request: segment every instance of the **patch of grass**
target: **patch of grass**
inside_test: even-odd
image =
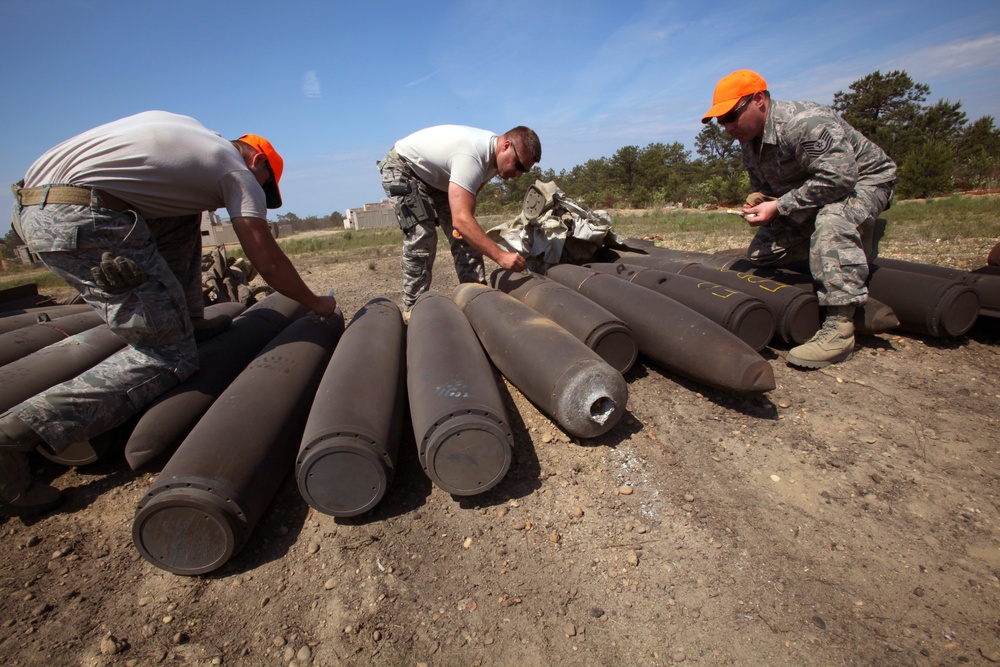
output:
[[[384,248],[400,248],[402,241],[401,233],[397,227],[362,230],[348,230],[328,234],[297,238],[279,239],[278,244],[287,256],[296,256],[316,253],[335,254],[345,254],[354,257],[376,257],[385,254]],[[234,257],[245,257],[240,247],[227,247],[227,255]]]
[[[744,232],[749,228],[743,218],[719,211],[704,211],[685,209],[668,209],[670,210],[639,211],[615,214],[612,219],[615,230],[624,237],[661,236],[682,233],[698,233],[714,235],[719,234],[727,236]]]
[[[884,239],[899,241],[954,240],[961,239],[1000,239],[1000,196],[970,196],[956,195],[949,198],[899,201],[883,214],[888,223]],[[670,209],[653,211],[620,212],[613,216],[615,230],[624,237],[659,236],[669,240],[687,234],[699,234],[710,236],[752,236],[752,230],[742,218],[719,211],[701,211],[685,209]]]
[[[67,283],[46,269],[38,269],[26,267],[19,267],[9,269],[0,274],[0,290],[7,289],[27,284],[33,283],[37,285],[39,293],[61,289],[68,288]]]
[[[1000,196],[967,196],[955,195],[949,198],[926,200],[908,200],[895,203],[883,216],[888,222],[884,239],[904,241],[974,239],[1000,239]]]

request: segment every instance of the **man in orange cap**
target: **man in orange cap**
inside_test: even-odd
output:
[[[69,139],[44,153],[13,188],[16,197],[14,227],[32,252],[97,310],[128,347],[83,374],[27,399],[0,416],[0,514],[21,515],[42,512],[60,502],[60,491],[33,481],[26,468],[25,453],[41,446],[57,454],[123,423],[159,395],[190,376],[198,368],[197,330],[219,333],[229,322],[205,322],[201,280],[201,212],[226,207],[244,253],[271,287],[326,317],[336,309],[335,298],[314,295],[276,243],[266,221],[266,209],[281,207],[280,180],[284,161],[265,138],[250,134],[229,142],[189,117],[152,110],[106,124]]]
[[[787,362],[803,368],[819,368],[849,359],[855,346],[853,317],[858,306],[867,303],[868,262],[874,251],[869,240],[879,214],[889,207],[895,191],[896,165],[881,149],[838,116],[832,109],[811,102],[772,100],[763,77],[750,70],[738,70],[720,80],[715,89],[713,104],[702,120],[705,124],[713,119],[741,144],[743,162],[749,173],[752,192],[744,207],[745,219],[757,229],[748,253],[750,261],[765,266],[808,263],[814,280],[819,284],[818,296],[827,313],[820,331],[809,341],[788,351]]]

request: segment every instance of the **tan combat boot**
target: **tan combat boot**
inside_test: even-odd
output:
[[[42,513],[61,503],[61,491],[53,487],[34,481],[30,475],[26,453],[44,443],[39,436],[22,421],[11,413],[0,415],[0,516],[26,516]]]
[[[789,364],[804,368],[815,369],[848,360],[853,354],[855,344],[853,316],[856,306],[827,307],[827,315],[821,328],[809,341],[790,350],[786,359]]]

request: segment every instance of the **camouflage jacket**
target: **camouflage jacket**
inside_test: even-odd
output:
[[[807,101],[785,101],[771,100],[762,136],[741,145],[743,161],[749,173],[752,191],[778,197],[778,213],[785,216],[797,210],[821,207],[850,195],[858,184],[875,185],[896,180],[896,165],[880,148],[842,119],[831,108]]]

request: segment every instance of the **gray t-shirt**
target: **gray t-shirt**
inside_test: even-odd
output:
[[[398,154],[410,163],[415,174],[422,180],[436,189],[447,192],[449,183],[454,183],[476,196],[483,184],[498,174],[495,159],[496,135],[489,131],[458,125],[440,125],[418,131],[396,142],[395,147]]]
[[[193,118],[161,111],[148,111],[105,124],[69,139],[47,151],[30,167],[25,177],[25,187],[38,187],[46,185],[73,185],[94,187],[131,203],[146,219],[190,214],[225,207],[231,217],[266,218],[265,194],[232,143],[206,128]]]

